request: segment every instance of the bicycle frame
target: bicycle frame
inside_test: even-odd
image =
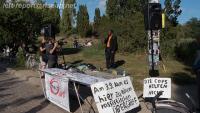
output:
[[[150,99],[149,103],[150,102],[152,106],[152,108],[150,109],[152,113],[158,113],[159,110],[167,110],[171,111],[169,110],[176,112],[174,111],[181,113],[196,113],[196,109],[194,108],[196,108],[194,100],[186,93],[186,97],[191,101],[192,105],[192,109],[190,109],[185,105],[184,104],[174,100],[158,100],[158,99],[162,94],[162,92],[159,92],[155,97],[151,98],[148,99]],[[138,97],[139,98],[143,97],[142,96],[142,95]],[[145,100],[144,97],[143,99]],[[146,100],[145,103],[147,102]],[[149,109],[148,106],[147,108]]]

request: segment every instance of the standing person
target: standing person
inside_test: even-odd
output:
[[[43,37],[40,45],[40,62],[43,63],[41,62],[47,63],[48,59],[46,55],[46,51],[45,44],[46,46],[46,41],[45,37]]]
[[[46,40],[44,36],[43,36],[41,41],[39,49],[40,57],[39,56],[40,63],[39,68],[40,70],[44,70],[47,66],[47,64],[48,58],[46,54],[46,50],[45,46],[46,44]],[[45,75],[42,71],[41,76],[41,78],[44,78]]]
[[[114,35],[113,30],[110,30],[108,34],[108,36],[105,40],[104,42],[106,46],[105,50],[106,64],[107,69],[112,68],[113,68],[116,66],[114,65],[115,61],[114,63],[115,58],[115,54],[118,48],[117,39],[118,38]]]
[[[193,65],[193,70],[195,71],[196,75],[196,80],[197,86],[198,90],[197,88],[198,92],[198,96],[199,106],[198,111],[200,108],[200,95],[199,97],[200,93],[200,37],[198,38],[197,39],[197,45],[198,47],[196,53],[196,57],[195,61]]]
[[[78,48],[78,42],[76,38],[73,43],[74,48]]]
[[[41,42],[40,46],[39,50],[40,48],[40,62],[42,66],[44,66],[45,69],[48,59],[46,53],[46,47],[45,49],[46,41],[45,37],[43,37]]]
[[[58,56],[57,55],[57,50],[56,50],[58,46],[58,42],[56,42],[54,37],[50,37],[46,45],[45,44],[46,52],[47,57],[48,55],[48,60],[47,65],[48,63],[48,68],[55,68],[57,65]]]

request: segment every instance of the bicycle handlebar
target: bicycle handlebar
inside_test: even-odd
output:
[[[157,95],[154,97],[153,96],[153,101],[156,101],[163,93],[163,91],[159,91]]]
[[[156,109],[156,107],[155,103],[158,98],[163,94],[163,91],[159,91],[157,95],[154,97],[153,97],[151,102],[154,109]]]

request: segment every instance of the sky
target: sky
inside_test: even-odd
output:
[[[181,15],[178,19],[181,24],[183,24],[193,17],[196,17],[200,19],[200,0],[180,0],[182,1],[181,3],[181,7],[182,11],[183,11]],[[94,17],[95,8],[100,8],[101,14],[101,15],[105,14],[105,10],[106,0],[77,0],[77,4],[79,5],[82,4],[86,4],[88,9],[88,12],[90,17],[90,21],[92,22]],[[61,0],[46,0],[48,4],[49,3],[54,3],[54,1],[58,1],[58,2]],[[160,0],[162,4],[163,9],[164,8],[164,4],[163,6],[164,0]]]

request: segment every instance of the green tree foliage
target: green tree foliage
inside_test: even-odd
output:
[[[24,55],[25,54],[22,48],[20,47],[18,50],[18,52],[16,56],[17,58],[17,62],[16,66],[23,67],[25,66],[25,63],[26,59]]]
[[[138,4],[140,4],[140,1],[132,0],[108,0],[106,6],[106,15],[102,17],[101,21],[100,30],[101,36],[105,38],[108,35],[106,35],[109,29],[113,29],[115,33],[118,37],[119,45],[119,50],[123,52],[135,52],[139,50],[144,50],[142,49],[146,48],[147,42],[144,29],[144,23],[142,11],[139,7],[142,7]],[[145,40],[146,38],[146,42]]]
[[[177,30],[178,43],[177,43],[175,51],[176,55],[177,59],[178,58],[188,65],[192,65],[192,63],[193,63],[196,56],[196,50],[199,49],[199,45],[197,43],[196,39],[200,37],[200,20],[196,18],[192,18],[187,22],[185,23],[187,24],[181,25],[179,28],[178,26],[179,30]]]
[[[55,1],[54,6],[51,10],[50,8],[50,14],[48,14],[52,17],[51,20],[52,23],[55,27],[55,32],[58,33],[60,32],[59,26],[60,24],[60,12],[57,4]]]
[[[200,36],[200,20],[196,18],[192,18],[185,24],[186,36],[188,38],[194,38],[192,39],[199,38]]]
[[[89,16],[88,12],[87,7],[86,5],[80,5],[79,8],[79,10],[77,14],[77,30],[80,36],[81,35],[83,37],[87,36],[88,31],[90,26],[89,23]]]
[[[39,34],[40,36],[40,32],[43,26],[46,24],[52,23],[53,24],[56,26],[58,26],[59,22],[59,12],[57,8],[52,8],[43,7],[39,8],[0,8],[0,24],[0,47],[2,47],[6,45],[12,46],[17,45],[15,46],[20,46],[23,44],[27,45],[35,43],[37,39],[36,39]],[[30,4],[30,3],[23,1],[18,2],[14,1],[13,3],[24,4]],[[43,3],[43,1],[41,0],[39,0],[35,3]],[[60,29],[57,29],[57,33],[59,30]]]
[[[113,29],[117,35],[118,36],[119,44],[121,51],[131,52],[135,52],[142,49],[143,50],[147,48],[147,41],[146,34],[144,30],[144,25],[143,14],[145,7],[145,5],[149,2],[146,0],[107,0],[106,7],[106,15],[102,17],[101,22],[100,29],[101,37],[106,37],[107,32],[109,29]],[[174,55],[174,53],[178,38],[185,35],[184,33],[177,33],[177,30],[182,31],[182,27],[180,28],[176,27],[178,24],[177,18],[179,17],[181,13],[180,6],[181,0],[165,0],[165,10],[164,8],[167,18],[166,25],[166,29],[162,30],[161,35],[161,45],[162,53],[165,55]]]
[[[98,8],[95,9],[94,23],[94,31],[97,32],[101,19],[100,9]]]
[[[5,3],[6,0],[1,0],[0,3],[0,7],[2,8],[4,3]]]
[[[1,30],[4,32],[1,32],[2,43],[5,44],[10,45],[16,43],[19,45],[21,42],[28,43],[32,42],[36,35],[38,35],[41,26],[36,23],[36,22],[41,21],[42,18],[41,15],[37,15],[38,11],[33,9],[34,8],[24,9],[14,8],[12,9],[3,9],[1,14],[3,18],[1,22],[2,22],[1,26]]]
[[[64,4],[64,9],[62,13],[62,17],[60,26],[61,30],[62,35],[63,34],[70,35],[72,32],[73,31],[74,17],[76,15],[76,11],[74,7],[72,8],[67,6],[70,4],[76,4],[76,1],[74,0],[65,0],[64,2],[65,6]]]
[[[182,12],[182,9],[181,11],[180,6],[181,0],[165,0],[165,4],[164,2],[165,6],[165,9],[164,10],[166,14],[169,21],[175,26],[178,24],[178,20],[177,22],[178,16],[180,16]]]
[[[124,18],[126,14],[127,15],[132,16],[130,15],[134,13],[136,12],[140,12],[138,11],[142,12],[142,7],[144,6],[144,2],[142,5],[142,0],[141,1],[135,0],[107,0],[106,7],[106,13],[108,17],[112,20],[119,20]]]
[[[106,13],[108,17],[112,20],[114,20],[118,14],[119,9],[120,10],[118,6],[119,5],[117,0],[107,0],[106,5]]]
[[[181,0],[165,0],[164,4],[165,4],[164,12],[166,16],[166,28],[162,30],[161,31],[161,38],[160,36],[161,42],[161,54],[164,56],[175,56],[175,49],[177,45],[177,44],[181,37],[179,36],[184,36],[184,34],[180,34],[182,33],[176,31],[182,31],[182,27],[178,24],[178,20],[177,20],[180,15],[181,15],[182,11],[180,8],[180,6]]]

